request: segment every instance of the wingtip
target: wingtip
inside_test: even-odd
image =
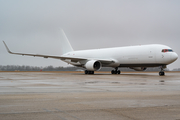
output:
[[[12,53],[9,49],[4,41],[3,42],[6,48],[9,53]]]

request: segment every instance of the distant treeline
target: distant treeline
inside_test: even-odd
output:
[[[23,66],[15,65],[5,65],[7,66],[0,65],[0,71],[84,71],[85,69],[78,67],[55,67],[51,66],[43,67],[32,66],[22,65]],[[159,67],[156,67],[152,68],[146,68],[148,69],[144,71],[160,71],[160,68]],[[102,67],[100,71],[111,71],[113,68]],[[122,71],[135,71],[135,70],[128,68],[118,68]],[[171,70],[173,71],[180,71],[180,68],[176,69]],[[169,71],[167,68],[166,71]]]
[[[75,71],[80,68],[76,67],[55,67],[51,66],[43,67],[32,66],[22,65],[23,66],[15,65],[8,65],[4,66],[0,65],[0,71]]]

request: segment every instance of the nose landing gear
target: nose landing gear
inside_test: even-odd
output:
[[[163,67],[162,65],[161,70],[159,73],[159,76],[164,76],[165,74]]]
[[[120,69],[119,71],[117,66],[114,71],[113,69],[111,72],[111,74],[120,74],[121,73]]]

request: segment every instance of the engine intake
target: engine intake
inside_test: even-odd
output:
[[[102,65],[101,66],[101,62],[95,60],[91,60],[87,62],[84,66],[87,70],[93,71],[97,71],[100,70]]]

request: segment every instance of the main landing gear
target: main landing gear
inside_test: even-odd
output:
[[[94,71],[91,71],[85,70],[85,74],[94,74]]]
[[[163,71],[163,67],[161,67],[161,71],[159,72],[159,76],[164,76],[165,74],[164,69]]]
[[[121,73],[120,69],[119,71],[117,66],[114,71],[113,69],[111,72],[111,74],[120,74]]]

